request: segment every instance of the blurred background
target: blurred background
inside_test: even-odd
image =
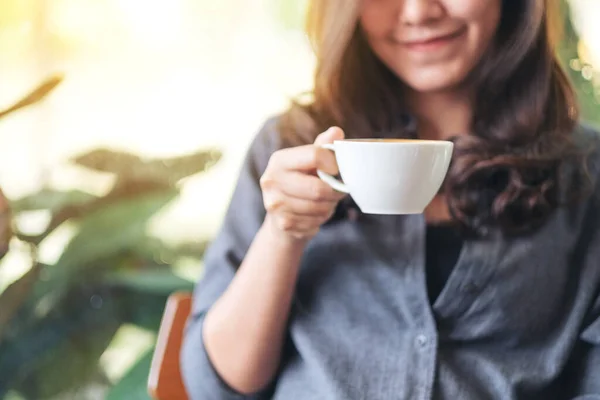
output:
[[[221,222],[243,156],[252,137],[266,118],[285,109],[291,97],[310,88],[314,61],[302,29],[305,0],[0,0],[0,111],[0,205],[0,332],[0,399],[148,399],[145,388],[150,360],[166,297],[175,290],[190,290],[202,272],[202,252]],[[596,0],[561,1],[565,34],[558,51],[579,94],[585,120],[600,127],[600,4]]]

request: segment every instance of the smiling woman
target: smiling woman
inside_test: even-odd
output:
[[[311,0],[308,27],[317,60],[313,96],[266,123],[249,150],[223,226],[205,258],[206,273],[197,286],[182,355],[184,380],[192,399],[390,399],[584,399],[600,395],[600,136],[579,123],[574,93],[556,57],[551,17],[557,13],[555,0]],[[455,151],[445,186],[421,215],[372,215],[355,199],[346,198],[315,177],[315,170],[333,175],[340,172],[334,156],[324,148],[342,138],[455,140]],[[402,184],[393,162],[374,160],[389,176],[391,188]],[[411,173],[423,181],[431,171],[416,167]],[[393,195],[380,188],[369,192],[372,197]],[[370,163],[357,158],[356,170]],[[416,197],[414,192],[403,193],[401,199]]]
[[[456,156],[445,186],[448,211],[466,228],[475,232],[497,225],[506,231],[519,232],[530,230],[541,224],[558,204],[556,178],[570,157],[583,160],[572,146],[570,134],[577,122],[575,95],[553,51],[552,16],[557,16],[558,3],[535,0],[512,3],[499,0],[471,1],[418,1],[368,0],[363,2],[344,3],[344,14],[338,15],[336,1],[314,1],[309,14],[309,30],[319,61],[316,73],[313,104],[295,106],[282,118],[281,129],[294,143],[311,143],[319,132],[331,125],[343,126],[347,136],[394,135],[413,137],[417,132],[406,128],[405,119],[398,116],[410,114],[419,122],[418,136],[423,139],[452,138],[456,143]],[[488,185],[489,195],[484,197],[473,194],[483,186]],[[569,191],[574,194],[586,189],[579,185]]]

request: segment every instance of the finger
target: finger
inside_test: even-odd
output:
[[[321,148],[321,145],[328,143],[332,143],[336,140],[343,140],[345,135],[342,129],[338,127],[332,127],[320,134],[315,140],[314,145],[318,148],[316,156],[317,164],[318,169],[331,175],[337,175],[339,171],[335,156],[331,150]]]
[[[265,209],[269,212],[273,213],[279,211],[299,216],[312,216],[316,217],[329,218],[335,209],[337,202],[335,201],[315,201],[297,198],[285,195],[282,191],[273,191],[268,194],[265,194]]]
[[[336,191],[317,177],[297,172],[292,171],[280,174],[274,177],[277,188],[282,191],[285,195],[301,199],[309,200],[317,202],[337,202],[343,198],[345,194]]]
[[[315,140],[314,144],[318,146],[329,143],[333,143],[336,140],[343,140],[345,136],[344,132],[341,128],[337,127],[332,127],[320,134],[319,134]]]
[[[291,170],[313,171],[319,169],[334,175],[338,173],[338,169],[335,157],[330,151],[320,147],[320,144],[331,143],[335,140],[344,139],[344,132],[339,128],[333,127],[319,135],[315,141],[315,145],[306,145],[283,149],[276,151],[271,157],[268,168],[276,170],[282,169]]]
[[[321,150],[325,151],[324,149],[320,149],[312,145],[305,145],[289,148],[288,148],[277,151],[271,156],[267,170],[279,171],[282,170],[313,171],[317,169],[319,161],[318,158],[322,157]]]

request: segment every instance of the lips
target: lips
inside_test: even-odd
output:
[[[463,28],[449,33],[440,34],[436,35],[432,35],[425,37],[399,41],[399,43],[406,47],[410,49],[419,50],[425,50],[443,45],[448,43],[458,38],[463,35],[467,30]]]

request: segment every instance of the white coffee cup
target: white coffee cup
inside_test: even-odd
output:
[[[319,177],[337,191],[350,194],[362,212],[369,214],[420,214],[438,193],[447,173],[453,152],[453,142],[447,141],[396,139],[350,139],[336,141],[332,144],[326,144],[321,147],[334,151],[343,182],[322,171],[316,171]]]

